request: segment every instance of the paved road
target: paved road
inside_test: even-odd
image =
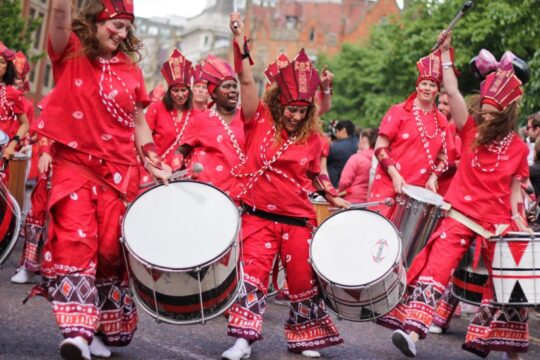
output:
[[[8,282],[13,273],[22,248],[19,243],[17,249],[0,271],[0,360],[13,360],[60,359],[58,352],[58,345],[62,339],[54,323],[49,304],[43,298],[35,298],[25,305],[21,303],[30,289],[31,285],[13,285]],[[215,319],[206,325],[176,326],[157,323],[141,311],[139,329],[131,345],[126,348],[114,349],[112,359],[139,359],[143,360],[160,359],[204,360],[209,359],[218,359],[222,351],[232,344],[233,340],[225,335],[226,322],[224,318]],[[370,323],[355,323],[344,321],[336,321],[345,341],[343,345],[321,351],[325,359],[404,359],[390,341],[390,331]],[[252,359],[257,360],[302,360],[300,356],[288,353],[285,346],[283,331],[283,324],[287,311],[286,307],[271,303],[265,317],[265,339],[253,346]],[[465,334],[466,319],[456,319],[449,333],[442,336],[431,336],[419,345],[417,359],[481,359],[461,350],[460,346]],[[540,359],[540,320],[532,320],[530,325],[533,329],[531,350],[525,359]],[[501,353],[495,353],[488,358],[492,359],[501,359]]]

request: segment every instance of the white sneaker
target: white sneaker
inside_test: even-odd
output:
[[[502,359],[505,360],[512,360],[516,359],[519,360],[523,360],[523,358],[517,354],[515,353],[512,354],[518,357],[512,357],[508,354],[510,353],[504,352],[503,355]]]
[[[87,342],[82,337],[78,336],[79,337],[69,338],[65,339],[60,345],[60,353],[63,359],[68,360],[91,360],[91,356]]]
[[[306,357],[313,358],[317,358],[321,357],[321,355],[318,351],[310,350],[303,350],[301,354]]]
[[[392,342],[405,356],[410,357],[416,357],[416,352],[415,343],[407,333],[401,330],[395,330],[392,335]]]
[[[249,359],[251,352],[251,348],[248,341],[242,338],[238,338],[233,346],[221,354],[221,358],[224,360],[234,360]]]
[[[29,282],[37,275],[33,272],[24,268],[25,267],[20,267],[15,274],[15,275],[12,276],[11,281],[12,283],[21,284],[25,284]]]
[[[92,342],[89,346],[89,349],[92,356],[94,356],[104,358],[109,358],[111,355],[111,351],[104,343],[100,337],[96,336],[94,336]]]
[[[436,334],[443,334],[443,332],[444,332],[442,328],[436,325],[432,324],[429,328],[429,333]]]

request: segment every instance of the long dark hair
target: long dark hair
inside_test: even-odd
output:
[[[4,84],[9,86],[14,84],[16,77],[16,72],[15,67],[12,61],[10,61],[6,60],[7,67],[5,73],[2,78],[2,81]]]
[[[281,119],[284,113],[284,105],[282,105],[279,99],[281,92],[280,88],[274,83],[266,90],[264,97],[264,101],[268,107],[272,116],[277,131],[275,135],[278,142],[281,142],[281,130],[282,128]],[[311,134],[316,133],[322,134],[322,123],[319,117],[319,110],[315,101],[310,105],[309,105],[306,117],[297,135],[297,142],[302,143],[306,141]]]
[[[96,36],[98,17],[105,8],[99,0],[89,0],[82,9],[76,18],[73,19],[72,24],[72,30],[79,38],[83,46],[84,54],[93,59],[96,59],[99,55],[99,42]],[[126,39],[119,45],[119,50],[125,53],[129,56],[136,62],[140,61],[142,57],[140,50],[143,46],[142,42],[135,36],[132,29],[129,29]]]
[[[171,111],[176,108],[176,106],[173,99],[171,95],[171,91],[172,87],[169,87],[167,91],[163,97],[162,101],[168,111]],[[192,98],[193,96],[192,91],[190,87],[187,87],[189,92],[187,101],[186,102],[183,106],[183,110],[188,110],[192,108]]]

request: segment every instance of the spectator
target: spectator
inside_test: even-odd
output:
[[[535,143],[540,134],[540,112],[535,113],[535,114],[528,116],[527,121],[527,128],[526,126],[527,134],[527,143],[529,147],[530,151],[528,156],[528,160],[529,166],[532,166],[535,161]]]
[[[336,140],[331,145],[328,157],[328,172],[332,185],[337,188],[339,184],[339,179],[342,171],[347,161],[357,150],[357,139],[353,136],[355,131],[355,126],[350,120],[344,120],[338,122],[335,128],[336,129],[335,134]]]
[[[378,134],[378,130],[369,128],[364,130],[358,143],[358,149],[357,153],[351,156],[344,167],[339,183],[339,191],[343,198],[352,203],[362,203],[367,201],[369,180],[369,171],[372,163],[373,151]]]
[[[534,161],[530,168],[530,172],[529,177],[531,182],[534,189],[534,193],[537,199],[540,195],[540,138],[538,138],[534,144]]]

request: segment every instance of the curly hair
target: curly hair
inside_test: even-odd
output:
[[[281,130],[283,126],[281,121],[284,113],[284,105],[282,105],[279,99],[281,92],[280,88],[274,83],[266,91],[263,101],[268,107],[272,116],[276,129],[275,139],[277,143],[281,143]],[[314,101],[308,108],[306,118],[302,124],[300,129],[297,133],[297,143],[305,143],[312,134],[322,134],[322,122],[319,117],[319,109],[317,104]]]
[[[72,30],[79,38],[83,46],[83,50],[84,54],[92,59],[96,59],[99,55],[99,42],[96,37],[98,16],[105,9],[100,0],[89,0],[82,9],[76,18],[73,19],[72,24]],[[135,36],[131,27],[128,31],[126,39],[119,45],[119,50],[127,54],[133,61],[138,62],[143,58],[140,52],[143,46],[142,42]]]
[[[467,106],[468,104],[469,113],[473,116],[478,127],[478,136],[474,142],[472,147],[476,147],[488,144],[493,141],[500,141],[511,132],[517,129],[519,113],[520,110],[517,101],[511,104],[501,111],[491,111],[489,112],[494,118],[485,122],[481,116],[488,113],[488,112],[481,110],[481,99],[480,95],[473,95],[468,100]]]

